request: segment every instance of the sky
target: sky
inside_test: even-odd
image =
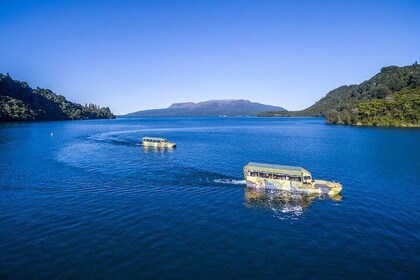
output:
[[[244,99],[267,104],[281,106],[289,110],[305,109],[338,86],[359,83],[376,74],[382,67],[392,65],[405,66],[420,60],[420,1],[355,1],[271,1],[267,0],[245,1],[214,0],[200,1],[153,0],[143,1],[112,1],[36,0],[32,1],[4,0],[0,4],[0,73],[9,73],[13,79],[27,81],[31,87],[49,88],[73,102],[97,104],[110,107],[115,114],[122,114],[145,109],[164,108],[175,102],[196,102],[214,99]]]

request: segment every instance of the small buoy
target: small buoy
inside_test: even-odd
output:
[[[50,135],[52,138],[54,136],[53,132],[51,132]]]

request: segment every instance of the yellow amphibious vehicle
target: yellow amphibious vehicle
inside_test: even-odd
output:
[[[342,189],[342,185],[340,183],[321,180],[314,180],[310,172],[300,167],[279,165],[257,163],[249,162],[244,168],[244,175],[246,183],[248,187],[267,189],[291,191],[292,192],[297,191],[309,194],[316,194],[334,196],[340,193]]]
[[[147,147],[164,148],[172,148],[176,146],[176,143],[169,142],[167,139],[163,138],[148,137],[144,137],[143,136],[142,141],[143,146]]]

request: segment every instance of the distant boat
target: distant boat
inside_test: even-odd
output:
[[[163,138],[148,137],[144,137],[143,136],[142,141],[143,146],[147,147],[166,148],[172,148],[176,146],[176,143],[170,142],[167,139]]]
[[[248,187],[267,189],[303,192],[309,194],[316,194],[334,196],[339,194],[342,190],[342,186],[340,183],[321,180],[313,180],[311,173],[301,167],[291,166],[257,163],[249,162],[244,168],[244,177]]]

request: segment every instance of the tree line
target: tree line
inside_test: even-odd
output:
[[[0,74],[0,121],[4,122],[19,121],[39,121],[62,120],[106,119],[115,118],[108,107],[103,107],[93,104],[82,106],[81,104],[70,102],[64,96],[59,95],[48,89],[40,88],[32,89],[26,82],[14,80],[7,74]]]
[[[313,105],[301,111],[279,112],[266,112],[259,115],[263,117],[292,116],[316,116],[325,117],[327,122],[333,124],[361,125],[378,126],[413,127],[420,127],[420,65],[416,62],[412,65],[403,67],[391,66],[382,68],[380,72],[370,79],[358,85],[342,86],[329,92],[328,94]]]

